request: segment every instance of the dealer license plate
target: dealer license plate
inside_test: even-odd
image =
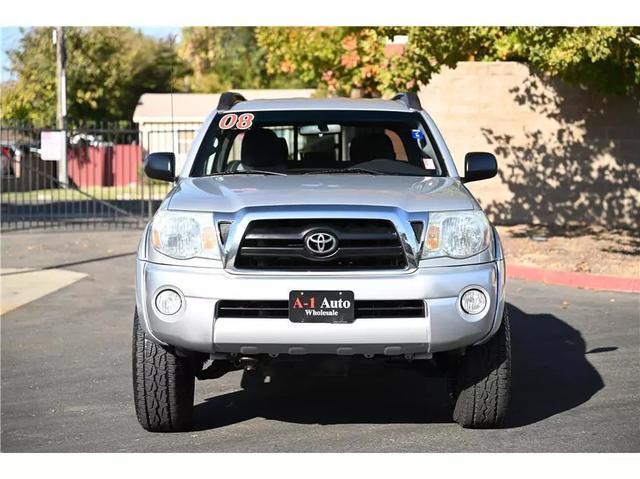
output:
[[[332,323],[349,322],[353,322],[355,318],[354,295],[353,291],[291,291],[289,295],[289,319],[293,322],[328,322]]]

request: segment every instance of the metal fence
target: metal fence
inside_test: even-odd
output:
[[[13,125],[1,124],[0,129],[1,173],[1,200],[0,223],[2,231],[26,230],[46,228],[82,229],[142,227],[172,187],[169,183],[155,182],[146,177],[143,172],[143,161],[148,152],[143,148],[142,135],[135,127],[105,124],[66,129],[66,175],[58,169],[65,167],[59,161],[47,161],[42,158],[41,144],[42,132],[50,129],[36,128],[31,125]]]

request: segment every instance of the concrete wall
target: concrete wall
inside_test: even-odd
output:
[[[490,151],[496,154],[500,171],[498,178],[468,184],[487,212],[499,223],[592,224],[637,228],[640,221],[640,104],[629,97],[607,97],[556,81],[549,81],[533,73],[526,65],[510,62],[464,62],[437,75],[420,93],[422,103],[438,124],[462,174],[465,153],[471,151]]]

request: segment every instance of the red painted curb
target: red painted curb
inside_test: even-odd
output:
[[[536,281],[550,284],[605,291],[623,292],[640,293],[640,278],[631,278],[572,272],[557,271],[551,270],[507,264],[506,269],[508,278]]]

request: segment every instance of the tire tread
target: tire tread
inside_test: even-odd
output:
[[[190,425],[193,408],[194,388],[195,379],[193,371],[187,358],[182,358],[148,338],[140,326],[137,311],[134,316],[133,335],[133,381],[135,409],[138,420],[144,429],[151,431],[186,431]]]
[[[469,348],[461,363],[451,372],[450,383],[450,389],[452,401],[454,407],[453,419],[465,428],[492,428],[499,427],[503,422],[506,415],[510,394],[511,372],[511,364],[510,331],[508,314],[505,308],[501,326],[496,334],[487,343]]]

